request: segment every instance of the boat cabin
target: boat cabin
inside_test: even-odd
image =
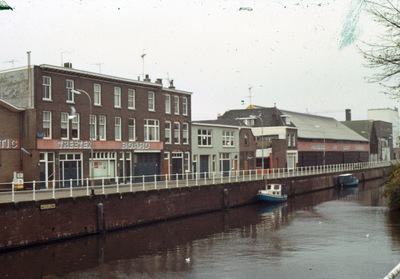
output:
[[[277,195],[285,195],[285,185],[283,184],[269,184],[266,186],[266,190],[268,194]]]
[[[358,179],[351,174],[342,174],[338,176],[338,185],[353,185],[358,184]]]

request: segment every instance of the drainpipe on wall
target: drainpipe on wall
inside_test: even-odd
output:
[[[20,137],[19,139],[20,143],[19,141],[20,149],[20,171],[23,171],[23,160],[22,155],[23,157],[22,150],[22,112],[20,112]]]
[[[32,108],[31,107],[31,89],[30,72],[30,55],[31,51],[29,51],[27,52],[28,58],[28,109]]]

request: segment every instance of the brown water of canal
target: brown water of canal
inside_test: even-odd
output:
[[[382,278],[400,262],[400,212],[391,212],[386,209],[385,200],[380,197],[382,179],[360,184],[357,188],[333,189],[297,196],[277,206],[261,203],[220,211],[134,228],[42,246],[0,254],[0,278],[215,278]]]

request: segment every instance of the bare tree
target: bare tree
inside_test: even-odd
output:
[[[385,32],[378,36],[376,43],[367,42],[363,42],[365,49],[359,48],[363,54],[367,62],[363,65],[369,68],[378,70],[378,73],[373,75],[373,77],[368,78],[368,82],[376,82],[385,87],[385,91],[381,92],[388,95],[392,98],[400,98],[400,11],[398,7],[399,1],[390,0],[374,1],[369,1],[365,0],[365,10],[371,15],[377,24],[385,28]]]

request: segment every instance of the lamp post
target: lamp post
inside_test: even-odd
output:
[[[323,129],[322,128],[324,137],[323,140],[323,147],[324,145],[323,150],[323,164],[325,167],[325,151],[326,147],[325,142],[325,130]],[[317,126],[314,127],[319,128],[321,127],[317,125]]]
[[[91,98],[87,92],[83,90],[79,89],[72,89],[71,92],[75,94],[81,94],[81,92],[85,93],[86,95],[89,99],[90,104],[89,113],[89,132],[91,149],[91,153],[90,170],[90,174],[91,186],[93,186],[93,176],[94,172],[93,157],[93,136],[95,135],[92,135],[91,122],[92,111]]]
[[[371,146],[370,139],[370,134],[369,133],[365,131],[361,131],[362,134],[367,134],[368,138],[369,147],[368,152],[368,161],[372,160],[370,158],[370,150]]]
[[[261,117],[261,113],[259,116],[254,115],[250,115],[250,117],[255,118],[253,119],[257,118],[261,120],[262,127],[261,127],[262,129],[261,134],[262,132],[261,138],[262,136],[262,172],[264,172],[264,147],[263,132],[263,121]]]

